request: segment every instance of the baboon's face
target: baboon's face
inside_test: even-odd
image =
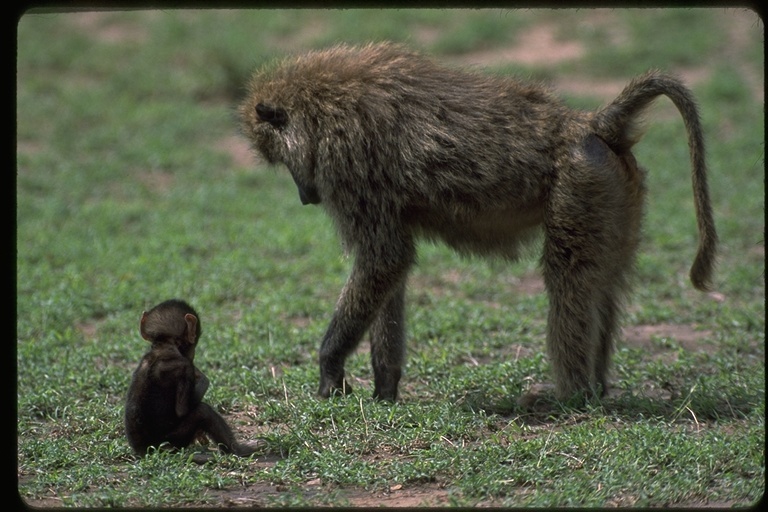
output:
[[[240,112],[245,134],[250,140],[254,148],[271,164],[283,163],[287,166],[298,189],[298,193],[302,204],[319,204],[321,199],[314,181],[314,165],[309,140],[305,133],[300,117],[290,115],[288,109],[275,102],[259,100],[257,94],[253,94],[241,107]]]
[[[249,102],[240,110],[245,130],[254,147],[270,164],[285,163],[285,155],[284,134],[288,124],[288,114],[284,108],[260,102],[255,104]]]

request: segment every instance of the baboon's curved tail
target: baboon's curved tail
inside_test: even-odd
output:
[[[687,132],[692,169],[692,183],[699,235],[698,251],[690,272],[691,281],[696,288],[702,290],[710,290],[716,252],[717,237],[711,209],[707,182],[704,144],[698,111],[691,92],[679,80],[656,71],[651,71],[632,80],[613,102],[597,112],[592,122],[592,129],[618,154],[628,151],[639,138],[636,126],[637,117],[657,96],[664,95],[669,97],[682,115]]]

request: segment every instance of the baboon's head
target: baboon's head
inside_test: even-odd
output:
[[[160,304],[148,311],[143,312],[140,322],[140,332],[142,337],[149,342],[162,344],[166,343],[174,345],[178,348],[182,355],[192,361],[194,360],[195,348],[200,337],[202,330],[198,315],[193,308],[183,301],[175,299],[171,299]]]
[[[311,108],[303,104],[297,86],[281,68],[273,68],[257,72],[250,82],[246,98],[242,103],[239,110],[243,133],[250,140],[253,147],[270,164],[286,164],[296,185],[302,204],[317,204],[322,202],[315,183],[314,168],[315,141],[307,125],[311,116]]]

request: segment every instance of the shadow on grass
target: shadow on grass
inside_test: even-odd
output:
[[[733,419],[743,419],[749,416],[764,399],[759,390],[750,391],[743,389],[729,391],[729,394],[716,394],[714,389],[709,391],[697,391],[694,386],[688,395],[672,395],[668,393],[659,393],[655,395],[640,394],[629,391],[612,391],[606,397],[568,403],[560,402],[551,397],[544,397],[533,404],[521,405],[515,397],[494,396],[479,390],[468,393],[457,403],[461,408],[473,412],[482,411],[486,413],[516,419],[524,425],[537,425],[573,419],[585,415],[602,415],[611,416],[631,421],[652,418],[657,418],[672,422],[682,417],[691,418],[696,422],[710,420]]]

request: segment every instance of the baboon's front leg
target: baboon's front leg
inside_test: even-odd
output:
[[[193,393],[193,405],[199,404],[202,400],[209,386],[209,380],[199,369],[195,367],[195,381]]]
[[[355,318],[337,307],[330,324],[322,341],[319,354],[320,380],[318,395],[326,399],[334,394],[345,394],[350,393],[352,389],[345,379],[344,363],[349,354],[354,350],[363,334],[369,320],[362,318]],[[339,303],[344,302],[344,291]]]
[[[394,317],[402,329],[402,296],[405,278],[415,256],[414,245],[408,240],[404,243],[392,243],[392,237],[383,239],[384,246],[360,248],[353,269],[337,303],[332,320],[322,341],[319,354],[320,374],[320,384],[318,394],[322,397],[327,397],[335,393],[349,393],[351,388],[344,378],[344,363],[347,357],[356,347],[376,316],[383,308],[388,312],[383,315]],[[381,391],[381,398],[394,399],[399,376],[391,373],[392,364],[402,360],[402,356],[375,355],[374,369],[377,385],[377,391]],[[402,345],[402,334],[396,334],[393,325],[375,326],[376,333],[387,333],[381,347]],[[380,380],[379,374],[387,376]]]
[[[371,358],[375,385],[373,397],[380,400],[396,401],[398,392],[398,385],[401,375],[405,354],[405,281],[397,287],[394,293],[377,315],[370,329],[371,339]]]

